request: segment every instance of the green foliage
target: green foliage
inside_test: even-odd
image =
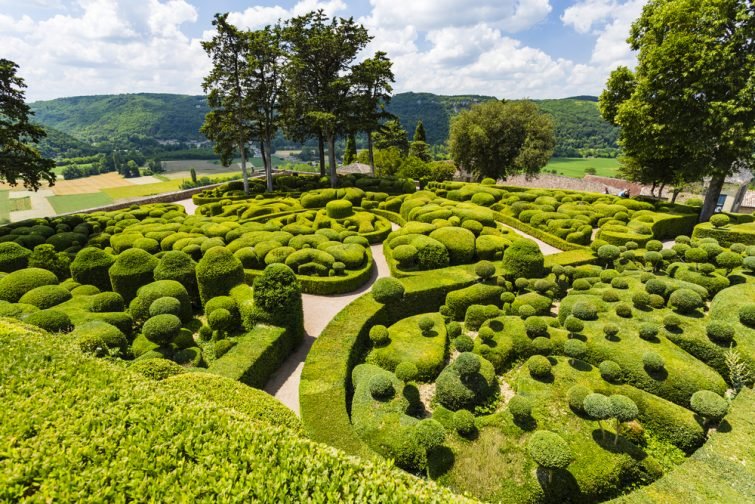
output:
[[[31,313],[30,315],[25,318],[25,322],[38,327],[46,331],[53,333],[68,332],[72,330],[73,326],[70,317],[65,312],[54,309],[46,309]]]
[[[462,436],[471,436],[476,430],[474,414],[468,410],[461,409],[453,413],[453,425],[455,430]]]
[[[584,402],[586,397],[592,393],[592,390],[583,385],[577,384],[568,389],[567,396],[569,405],[571,409],[577,412],[584,412]]]
[[[153,281],[153,271],[158,264],[158,260],[146,251],[139,249],[128,249],[119,254],[113,264],[108,271],[113,290],[121,295],[127,303],[136,297],[139,288]]]
[[[510,413],[511,413],[515,420],[522,422],[528,420],[532,414],[532,401],[529,399],[521,395],[515,395],[509,400],[508,407]]]
[[[711,320],[706,327],[706,333],[711,340],[718,343],[728,344],[733,340],[735,333],[734,326],[730,323],[720,320]]]
[[[396,377],[400,380],[406,383],[412,381],[416,378],[418,374],[418,370],[416,365],[412,362],[408,361],[403,361],[396,366],[395,373]]]
[[[167,359],[154,358],[152,359],[139,359],[133,362],[128,368],[132,371],[138,373],[146,378],[156,381],[161,381],[176,375],[182,374],[187,372],[185,368],[174,362]]]
[[[551,374],[552,365],[547,357],[540,355],[533,355],[528,359],[526,364],[529,371],[532,376],[537,379],[544,379],[550,376]]]
[[[403,298],[405,289],[401,282],[396,279],[388,277],[379,279],[372,285],[372,296],[377,301],[384,304],[390,304],[398,302]]]
[[[150,341],[159,345],[165,345],[175,338],[178,334],[181,328],[181,321],[176,315],[164,314],[151,317],[144,324],[142,331],[145,337]]]
[[[661,372],[665,366],[665,362],[663,358],[657,352],[648,351],[643,354],[642,358],[643,366],[648,372],[655,373]]]
[[[535,461],[539,465],[547,469],[565,469],[574,460],[574,456],[567,442],[560,436],[553,432],[540,430],[531,436],[527,442],[527,452]]]
[[[46,269],[55,274],[60,281],[64,280],[70,276],[70,266],[71,260],[68,254],[61,252],[57,252],[54,246],[50,244],[43,244],[35,247],[33,252],[28,257],[28,267]]]
[[[669,298],[669,306],[673,308],[680,313],[685,314],[692,313],[703,306],[703,300],[697,292],[687,288],[681,288],[673,291]]]
[[[380,400],[386,400],[392,398],[395,392],[391,379],[384,374],[376,374],[369,380],[369,389],[373,398]]]
[[[515,240],[504,252],[502,264],[503,269],[506,276],[514,279],[519,278],[536,278],[543,275],[543,271],[544,257],[537,244],[531,241],[532,240]]]
[[[214,247],[206,252],[195,268],[198,288],[202,304],[205,304],[214,297],[228,294],[232,288],[244,282],[244,269],[241,263],[226,247]],[[271,302],[265,301],[271,296],[277,296],[272,290],[264,287],[264,280],[261,284],[263,300],[260,301],[262,308],[268,309],[272,306]],[[274,299],[280,299],[288,297],[286,289]],[[275,268],[284,268],[290,271],[286,266],[276,264]]]
[[[31,289],[27,292],[19,299],[19,303],[31,305],[41,309],[46,309],[60,304],[72,298],[71,293],[66,289],[58,285],[46,285]]]
[[[28,268],[12,272],[0,279],[0,300],[2,300],[15,303],[19,301],[23,295],[35,288],[47,285],[54,285],[58,283],[58,280],[54,273],[44,269],[34,268]]]
[[[389,333],[386,327],[382,325],[376,325],[371,327],[369,333],[370,340],[372,341],[375,346],[383,346],[387,344],[390,340]]]
[[[700,390],[692,395],[690,402],[691,409],[701,416],[713,422],[719,422],[727,414],[729,406],[728,402],[723,398],[714,392],[706,390]]]
[[[76,282],[86,285],[96,285],[101,291],[112,290],[112,287],[109,275],[109,270],[115,261],[115,257],[98,248],[92,247],[86,247],[78,252],[70,265],[71,275]]]
[[[180,301],[173,297],[161,297],[152,302],[149,307],[149,316],[154,317],[158,315],[168,314],[178,316],[180,317],[182,313],[182,305]]]
[[[93,320],[77,326],[70,334],[70,338],[75,341],[81,351],[98,357],[122,355],[127,351],[128,345],[128,341],[123,333],[116,327],[103,321],[97,320]]]

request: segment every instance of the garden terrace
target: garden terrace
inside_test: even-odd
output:
[[[338,189],[307,185],[317,179],[278,180],[287,194],[241,197],[231,185],[208,196],[192,216],[181,205],[157,204],[29,221],[0,228],[0,315],[50,332],[23,340],[29,330],[9,321],[9,345],[56,349],[76,366],[120,369],[125,387],[142,391],[143,376],[187,389],[187,393],[259,420],[265,418],[364,459],[390,459],[410,473],[426,475],[454,491],[484,500],[515,502],[596,501],[669,491],[690,464],[725,463],[719,450],[753,434],[740,411],[755,378],[755,249],[747,237],[749,218],[726,215],[694,228],[695,208],[571,191],[549,191],[483,184],[432,183],[420,191],[398,179],[342,178]],[[301,423],[280,404],[248,387],[264,388],[283,371],[299,386]],[[320,334],[305,334],[305,318],[333,303],[344,307]],[[745,477],[735,473],[719,479],[723,495],[742,493]],[[36,483],[19,475],[13,491],[30,492]],[[338,301],[326,296],[347,294]]]

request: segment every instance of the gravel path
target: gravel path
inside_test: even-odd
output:
[[[376,244],[371,246],[375,268],[369,281],[358,290],[348,294],[331,296],[321,296],[306,294],[302,295],[304,318],[305,340],[271,377],[265,386],[264,390],[274,396],[298,415],[299,411],[299,387],[304,361],[314,341],[334,317],[351,302],[369,290],[374,282],[379,278],[390,276],[390,271],[382,250],[382,244]]]
[[[520,235],[524,238],[534,241],[539,247],[543,255],[551,255],[563,252],[563,251],[544,242],[534,237],[519,230],[513,228],[502,223],[499,223],[503,226],[511,230]]]
[[[187,215],[194,215],[195,211],[197,207],[191,198],[183,200],[177,201],[174,203],[184,207],[186,211]]]

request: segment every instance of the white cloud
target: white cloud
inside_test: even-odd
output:
[[[253,6],[246,9],[242,12],[233,12],[229,14],[229,21],[237,26],[250,29],[261,28],[265,26],[274,24],[279,20],[285,20],[295,16],[303,15],[309,12],[321,9],[330,17],[347,8],[345,3],[341,0],[329,0],[324,2],[319,0],[301,0],[290,9],[284,8],[278,5],[272,6]]]
[[[473,2],[465,0],[369,0],[373,8],[371,16],[374,24],[389,28],[394,28],[411,25],[420,31],[432,30],[450,26],[472,26],[481,22],[513,32],[528,28],[545,18],[551,10],[548,0],[480,0]]]
[[[163,92],[201,92],[199,85],[207,66],[207,59],[198,41],[189,38],[181,32],[181,25],[196,22],[198,14],[195,8],[185,0],[78,0],[80,13],[76,15],[56,15],[44,20],[35,21],[25,16],[19,19],[0,15],[0,44],[6,57],[17,62],[20,67],[20,74],[28,83],[27,96],[30,100],[72,95],[146,91]]]

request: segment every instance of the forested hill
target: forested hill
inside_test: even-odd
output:
[[[72,97],[32,103],[31,107],[35,114],[35,120],[46,126],[54,128],[83,141],[92,142],[137,136],[144,136],[159,140],[204,140],[203,135],[198,131],[208,110],[206,97],[168,94],[129,94],[125,95],[111,95]]]
[[[205,98],[201,96],[162,94],[127,94],[63,98],[49,101],[36,102],[30,105],[36,114],[36,121],[84,142],[91,143],[144,139],[154,140],[204,140],[199,129],[208,110]],[[556,157],[609,156],[616,148],[617,129],[602,120],[599,114],[595,97],[580,96],[566,99],[535,100],[543,110],[553,115],[556,123]],[[450,118],[475,104],[495,98],[476,95],[445,96],[426,93],[407,93],[396,94],[387,109],[398,116],[411,137],[417,121],[422,118],[429,144],[441,144],[447,139]]]
[[[581,155],[607,155],[617,148],[616,142],[618,130],[603,120],[600,116],[597,106],[597,98],[592,96],[579,96],[565,99],[533,100],[545,111],[553,115],[555,121],[557,145],[555,154],[560,157],[577,157]],[[398,116],[402,124],[409,132],[410,138],[418,119],[422,119],[426,131],[428,142],[434,144],[443,143],[448,136],[450,118],[460,111],[478,103],[493,99],[493,97],[474,95],[446,96],[425,93],[408,93],[395,94],[387,110]]]

